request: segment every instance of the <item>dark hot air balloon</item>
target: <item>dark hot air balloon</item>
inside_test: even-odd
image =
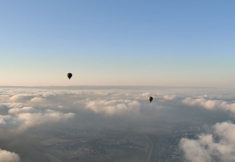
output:
[[[150,103],[153,101],[153,97],[151,96],[150,95],[149,99],[148,99]]]
[[[68,73],[67,76],[70,80],[72,77],[72,73]]]

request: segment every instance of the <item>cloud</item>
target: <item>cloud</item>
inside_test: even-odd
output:
[[[54,123],[65,122],[69,119],[74,118],[85,112],[87,116],[90,113],[102,115],[125,117],[129,119],[128,116],[132,116],[132,120],[137,115],[148,120],[155,120],[158,113],[157,110],[164,108],[164,105],[171,106],[177,105],[196,106],[205,108],[209,110],[219,109],[229,111],[233,111],[234,104],[230,104],[222,100],[206,100],[207,96],[197,97],[183,97],[177,96],[177,93],[164,93],[160,94],[159,92],[154,93],[150,91],[135,91],[137,90],[129,91],[112,89],[104,90],[90,90],[92,89],[84,90],[68,90],[62,89],[52,90],[38,89],[5,89],[0,96],[0,126],[4,126],[6,130],[9,126],[9,130],[13,128],[16,130],[28,130],[26,129],[49,123]],[[155,97],[155,101],[150,105],[147,100],[150,95]]]
[[[33,98],[31,95],[23,94],[19,94],[15,95],[14,94],[11,98],[10,96],[10,100],[16,102],[25,102]]]
[[[17,119],[23,122],[18,129],[20,130],[24,130],[31,127],[39,125],[46,123],[57,122],[69,119],[74,117],[75,114],[73,113],[64,113],[58,112],[51,110],[47,110],[46,112],[42,113],[21,113],[17,115]]]
[[[219,123],[215,124],[213,128],[213,132],[210,134],[205,134],[199,135],[197,139],[191,139],[185,138],[181,139],[180,144],[180,146],[184,153],[187,160],[194,162],[203,162],[222,161],[231,162],[235,161],[235,124],[234,124],[230,122],[222,122],[224,123]]]
[[[221,100],[214,100],[206,99],[202,97],[198,98],[192,98],[188,97],[184,99],[183,98],[182,103],[188,106],[196,106],[210,110],[220,110],[229,111],[233,113],[235,113],[235,103],[229,103],[225,101]]]
[[[30,113],[33,113],[37,111],[37,110],[32,107],[27,107],[17,108],[18,107],[9,109],[8,113],[11,114],[16,114],[16,115],[20,113],[28,113],[26,112]]]
[[[20,158],[16,153],[7,151],[5,150],[0,149],[0,162],[20,162]]]
[[[24,107],[20,108],[13,108],[9,109],[8,114],[9,115],[0,115],[0,126],[5,126],[5,128],[9,128],[10,130],[19,131],[23,131],[29,128],[48,123],[52,123],[65,121],[69,119],[74,118],[75,114],[70,112],[68,113],[64,113],[59,111],[49,110],[51,109],[42,110],[30,107]]]
[[[97,113],[104,113],[110,115],[118,114],[123,113],[132,112],[137,112],[139,111],[140,103],[137,101],[133,100],[98,100],[94,101],[90,101],[86,104],[86,108],[91,110]]]
[[[190,89],[187,93],[181,90],[179,94],[175,89],[167,91],[163,89],[150,90],[142,89],[82,89],[68,90],[60,88],[56,89],[35,89],[37,88],[15,89],[10,89],[5,89],[0,92],[0,140],[2,148],[6,148],[13,150],[21,155],[22,161],[34,161],[33,158],[40,159],[35,161],[47,161],[49,153],[51,158],[58,157],[56,153],[57,147],[62,148],[68,144],[62,142],[61,145],[53,145],[54,152],[50,152],[51,147],[44,147],[41,143],[48,143],[43,140],[51,138],[55,143],[63,141],[67,141],[76,143],[79,135],[85,141],[89,142],[93,139],[93,134],[98,138],[110,138],[114,132],[121,131],[120,138],[126,133],[144,135],[144,139],[140,140],[141,143],[145,141],[148,135],[161,135],[176,130],[181,138],[185,133],[199,127],[203,124],[209,122],[218,122],[218,120],[228,120],[228,116],[218,111],[214,113],[202,111],[197,109],[199,107],[209,110],[220,110],[232,112],[235,107],[232,97],[225,98],[212,96],[217,99],[211,99],[211,94],[205,95],[201,93],[193,94]],[[233,130],[233,124],[225,121],[225,124],[221,123],[214,126],[213,133],[203,134],[199,135],[197,139],[183,138],[180,142],[180,146],[184,153],[186,159],[195,162],[202,161],[234,161],[233,155],[235,148],[233,131],[229,132],[229,129]],[[40,157],[36,157],[35,152],[30,146],[38,146],[37,150],[42,150],[38,153]],[[151,104],[147,101],[149,96],[153,96],[155,100]],[[195,107],[195,111],[191,111],[188,107]],[[179,148],[175,144],[169,143],[172,146]],[[27,139],[27,142],[22,141],[22,138]],[[85,145],[75,147],[90,147]],[[29,156],[28,152],[34,153]],[[178,137],[176,142],[178,145]]]
[[[41,97],[35,97],[31,99],[31,102],[37,103],[41,103],[45,101],[45,99]]]
[[[6,93],[0,96],[0,129],[4,129],[4,132],[9,130],[10,131],[16,131],[21,132],[33,127],[34,127],[48,123],[54,123],[67,121],[69,119],[74,118],[75,114],[72,112],[63,111],[56,107],[62,107],[54,101],[61,96],[67,94],[61,91],[57,92],[51,92],[39,90],[33,90],[28,92],[27,90],[20,90],[18,89],[14,91],[12,90],[4,92]],[[47,100],[51,101],[48,104]]]
[[[176,96],[174,95],[164,95],[163,98],[165,101],[171,101],[176,99]]]
[[[0,127],[18,130],[24,130],[48,123],[54,123],[65,122],[72,118],[75,118],[83,113],[86,115],[92,114],[96,115],[100,115],[124,117],[130,120],[130,116],[137,119],[155,120],[159,109],[163,109],[164,107],[175,106],[180,106],[184,105],[192,107],[201,107],[210,110],[214,110],[218,109],[222,110],[235,112],[235,104],[227,102],[223,100],[210,100],[204,95],[199,95],[202,97],[189,97],[175,94],[172,92],[167,93],[165,92],[157,92],[141,90],[140,91],[132,90],[107,89],[97,90],[93,89],[81,90],[67,90],[63,89],[51,90],[32,88],[34,89],[5,89],[0,96]],[[152,104],[149,104],[147,100],[149,95],[154,96],[155,100]],[[137,115],[141,118],[137,118],[136,115]]]

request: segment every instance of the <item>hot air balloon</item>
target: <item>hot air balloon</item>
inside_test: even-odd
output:
[[[151,95],[148,99],[150,103],[153,101],[153,97]]]
[[[72,73],[68,73],[67,76],[70,80],[72,77]]]

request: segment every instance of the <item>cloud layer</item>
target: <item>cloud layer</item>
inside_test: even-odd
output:
[[[193,162],[203,162],[222,161],[231,162],[235,161],[235,124],[234,124],[230,122],[225,122],[221,123],[217,123],[213,128],[213,132],[210,134],[205,134],[199,135],[197,139],[193,139],[183,138],[180,143],[180,148],[184,151],[186,159]]]
[[[18,136],[34,138],[35,132],[31,134],[34,131],[44,134],[53,130],[56,132],[71,130],[76,132],[77,129],[92,130],[127,130],[142,134],[155,134],[161,132],[171,132],[175,127],[178,132],[178,123],[196,124],[206,123],[209,116],[203,112],[207,111],[210,113],[220,111],[227,112],[235,114],[235,101],[231,98],[224,98],[219,95],[211,97],[200,92],[196,94],[184,93],[184,90],[177,91],[174,89],[166,90],[124,89],[82,89],[76,90],[62,89],[18,88],[2,88],[0,91],[0,147],[5,148],[16,153],[9,152],[4,150],[0,151],[0,159],[2,151],[2,156],[15,159],[9,161],[19,161],[19,156],[15,153],[21,154],[21,149],[16,150],[12,147],[8,148],[8,144],[1,145],[1,141],[13,142],[16,146],[19,142]],[[234,159],[232,151],[235,147],[233,139],[233,134],[230,130],[235,129],[232,123],[225,122],[215,125],[213,133],[199,136],[197,140],[184,138],[180,141],[180,146],[188,160],[195,162],[200,161],[213,161],[214,159],[233,161]],[[154,97],[154,101],[150,104],[147,99],[150,95]],[[32,140],[29,146],[37,141]],[[198,120],[192,122],[192,117]],[[199,122],[199,117],[204,120]],[[198,113],[198,119],[194,113]],[[204,110],[201,114],[199,110]]]
[[[210,99],[205,95],[190,96],[184,95],[178,92],[168,94],[141,90],[138,91],[134,90],[121,90],[117,89],[105,90],[56,90],[52,89],[50,90],[31,88],[33,89],[23,89],[17,88],[18,89],[5,88],[0,93],[0,128],[21,132],[34,127],[48,123],[65,122],[70,119],[76,118],[76,116],[82,113],[91,113],[109,116],[139,116],[150,115],[149,119],[154,115],[155,111],[164,105],[193,107],[197,108],[197,107],[209,110],[221,110],[235,113],[235,102],[231,101],[226,101],[222,99]],[[148,104],[147,99],[150,95],[154,96],[155,101],[151,104]]]

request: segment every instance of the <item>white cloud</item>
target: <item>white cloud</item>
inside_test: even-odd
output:
[[[136,114],[141,115],[144,119],[147,115],[146,119],[155,118],[157,111],[162,108],[169,102],[171,105],[176,103],[178,106],[182,105],[201,107],[210,110],[218,109],[222,110],[235,112],[235,103],[229,103],[223,100],[208,100],[206,95],[196,95],[202,97],[186,97],[183,95],[178,95],[171,92],[167,93],[165,92],[161,94],[159,92],[147,91],[143,90],[139,91],[133,90],[134,91],[116,90],[54,90],[36,89],[5,89],[0,96],[0,125],[5,125],[5,127],[13,128],[23,130],[47,123],[48,122],[53,123],[57,123],[61,121],[65,121],[76,116],[76,113],[83,112],[90,112],[88,110],[98,114],[103,114],[112,116],[115,115],[132,115],[135,117]],[[148,103],[148,96],[155,96],[156,101],[151,104]]]
[[[0,162],[19,162],[20,160],[20,158],[16,153],[7,151],[5,150],[0,149]]]
[[[187,97],[189,98],[185,98],[182,102],[184,104],[188,106],[196,106],[204,108],[209,110],[213,110],[217,109],[218,110],[222,110],[229,111],[235,113],[235,103],[229,103],[225,101],[221,100],[209,100],[201,97],[199,98],[193,98]]]
[[[28,113],[26,112],[30,113],[34,113],[36,110],[37,112],[37,110],[31,107],[24,107],[20,108],[13,108],[9,109],[8,113],[11,114],[16,114],[16,115],[20,113]]]
[[[39,125],[46,123],[53,122],[57,122],[62,120],[66,120],[74,117],[75,114],[73,113],[63,113],[50,110],[46,111],[48,112],[40,113],[21,113],[17,115],[17,118],[22,121],[23,121],[23,123],[19,128],[19,130],[24,130],[31,127]]]
[[[91,110],[97,113],[103,113],[111,115],[118,114],[125,112],[134,112],[132,111],[138,112],[139,110],[140,104],[139,102],[134,100],[135,101],[129,100],[97,100],[95,101],[90,101],[86,104],[86,108]]]
[[[174,95],[164,95],[163,98],[165,101],[171,101],[176,99],[176,96]]]
[[[33,97],[31,100],[31,102],[37,103],[41,103],[45,101],[45,99],[41,97]]]
[[[189,139],[185,138],[181,139],[180,146],[183,151],[184,151],[186,159],[193,162],[205,162],[222,161],[231,162],[235,161],[235,124],[228,122],[225,122],[221,123],[217,123],[213,128],[213,133],[211,134],[204,134],[200,135],[197,139]]]
[[[12,131],[23,131],[30,128],[44,124],[49,123],[54,123],[66,121],[74,117],[76,115],[72,112],[65,112],[61,109],[57,109],[57,107],[64,107],[60,105],[63,101],[57,104],[58,103],[53,100],[61,97],[63,100],[63,96],[59,96],[68,93],[60,91],[56,92],[52,92],[45,90],[44,91],[40,90],[32,90],[16,89],[15,91],[11,90],[5,92],[6,94],[0,96],[0,125],[2,129]],[[51,103],[47,103],[46,99],[51,99]]]
[[[11,98],[10,96],[10,100],[16,102],[25,102],[33,98],[31,95],[23,94],[19,94],[15,95],[14,94]]]
[[[179,94],[171,92],[172,90],[165,92],[165,90],[151,90],[147,92],[144,90],[106,90],[62,90],[28,89],[11,89],[2,91],[0,97],[0,138],[4,138],[6,134],[13,133],[9,135],[14,136],[15,130],[17,133],[30,133],[30,131],[24,132],[35,127],[41,128],[46,125],[51,126],[51,124],[57,129],[60,123],[63,127],[65,125],[60,122],[78,122],[85,127],[93,127],[97,126],[95,122],[101,126],[105,125],[115,125],[114,129],[120,126],[122,129],[125,124],[133,130],[137,130],[143,132],[155,132],[157,121],[162,126],[166,120],[169,123],[173,123],[185,114],[183,113],[171,113],[171,108],[175,108],[173,111],[179,112],[183,105],[189,107],[200,107],[209,110],[221,110],[235,112],[235,104],[232,100],[218,99],[208,99],[210,95],[206,96],[201,94],[189,94],[184,91]],[[192,139],[182,138],[180,145],[184,152],[187,159],[194,162],[224,161],[234,161],[235,139],[234,124],[226,122],[215,125],[213,134],[200,135],[197,139]],[[148,98],[150,95],[154,97],[155,102],[149,103]],[[81,123],[85,120],[90,121],[86,123]],[[72,128],[74,124],[68,123]],[[108,116],[103,118],[102,114]],[[74,118],[74,120],[68,120]]]

